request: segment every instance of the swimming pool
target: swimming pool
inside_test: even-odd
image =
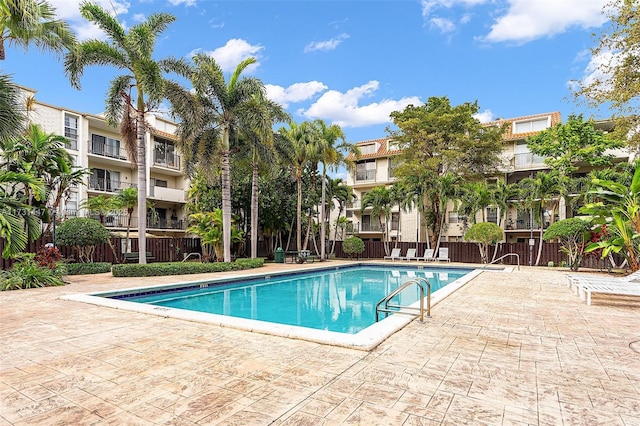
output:
[[[414,318],[404,315],[392,315],[375,324],[375,306],[377,301],[413,276],[426,278],[432,283],[432,306],[479,274],[480,270],[447,267],[409,266],[365,263],[331,267],[323,266],[307,268],[303,271],[290,271],[266,275],[257,273],[246,275],[152,287],[135,288],[106,292],[65,296],[65,299],[156,315],[206,323],[348,347],[369,350],[410,322]],[[177,308],[173,306],[179,298],[188,305],[203,305],[200,292],[210,295],[219,302],[214,308],[197,310]],[[400,304],[417,306],[418,292],[415,288],[401,292]],[[282,285],[292,279],[297,280],[287,285],[289,289],[272,292],[271,285]],[[265,292],[270,295],[266,298],[258,298]]]
[[[112,298],[172,308],[189,310],[330,331],[354,334],[375,323],[376,303],[411,278],[421,277],[429,280],[433,292],[465,275],[472,270],[466,269],[411,268],[390,269],[379,266],[359,266],[351,268],[314,271],[280,277],[272,277],[248,280],[236,283],[193,286],[181,289],[170,289],[114,296]],[[418,301],[420,293],[416,285],[404,290],[393,299],[394,303],[406,306]]]

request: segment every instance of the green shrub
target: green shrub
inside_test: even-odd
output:
[[[106,243],[109,238],[109,231],[98,221],[90,218],[76,217],[64,221],[57,227],[57,241],[62,246],[72,246],[78,255],[79,262],[93,262],[93,253],[96,245]]]
[[[472,241],[477,243],[480,252],[482,263],[488,263],[488,256],[489,244],[497,242],[503,238],[503,231],[501,227],[494,223],[488,222],[474,223],[467,231],[464,236],[464,241]]]
[[[364,251],[365,247],[364,243],[359,237],[351,236],[353,237],[346,238],[343,242],[343,252],[351,257],[353,254],[360,255]]]
[[[111,263],[107,262],[95,262],[93,263],[70,263],[63,266],[65,276],[66,275],[73,275],[94,274],[105,273],[111,271]]]
[[[34,259],[34,254],[22,254],[22,260],[14,264],[13,268],[7,271],[4,271],[0,277],[0,291],[45,287],[48,286],[57,286],[65,284],[61,277],[62,272],[60,268],[52,269],[40,266]]]
[[[220,262],[212,263],[177,262],[144,264],[120,264],[112,266],[112,273],[114,277],[135,277],[156,276],[179,275],[230,271],[257,268],[263,266],[265,260],[260,258],[258,259],[239,259],[235,262],[229,263]]]
[[[543,238],[546,241],[554,239],[558,239],[562,245],[560,251],[566,253],[568,258],[568,263],[571,270],[576,271],[578,270],[585,248],[585,243],[589,240],[591,227],[590,223],[578,218],[569,218],[554,223],[549,226],[544,233]]]

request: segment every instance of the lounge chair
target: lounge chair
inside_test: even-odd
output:
[[[438,261],[445,261],[450,262],[450,259],[448,253],[448,248],[446,247],[441,247],[439,250],[438,257],[435,259]]]
[[[579,288],[582,282],[598,282],[610,284],[621,284],[633,282],[640,282],[640,270],[623,277],[604,276],[589,274],[567,274],[568,281],[568,285],[576,294],[579,293]]]
[[[428,261],[433,261],[437,260],[434,257],[434,250],[432,249],[425,249],[425,251],[423,257],[417,258],[417,260]]]
[[[409,261],[416,259],[414,260],[417,260],[420,258],[416,257],[416,249],[408,249],[407,252],[406,256],[402,259],[406,260],[410,260]]]
[[[394,261],[397,259],[402,260],[403,258],[401,255],[401,249],[399,248],[394,248],[389,256],[384,256],[384,260],[390,259],[390,260]]]
[[[591,282],[583,282],[579,288],[579,292],[581,300],[586,301],[587,305],[591,305],[593,293],[598,294],[605,294],[613,296],[640,296],[640,283],[636,283],[632,282],[608,284],[604,282],[595,281]]]

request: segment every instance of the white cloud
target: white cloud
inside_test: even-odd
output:
[[[445,18],[435,17],[430,19],[430,26],[439,30],[442,34],[454,32],[456,28],[455,24],[450,20]]]
[[[259,60],[259,54],[264,48],[263,46],[250,44],[246,41],[241,39],[230,39],[225,45],[211,51],[203,51],[207,54],[215,59],[224,72],[233,72],[239,63],[250,57],[254,57]],[[258,61],[246,68],[245,72],[249,74],[253,73],[260,64]],[[202,51],[202,49],[195,49],[188,55],[191,56],[195,53]]]
[[[584,73],[582,77],[579,81],[570,81],[568,86],[577,92],[581,86],[583,87],[595,85],[598,85],[600,90],[606,91],[610,89],[610,80],[612,76],[608,71],[615,67],[619,64],[621,57],[610,51],[604,51],[598,55],[592,56],[584,70]],[[585,56],[582,51],[578,56],[579,59]]]
[[[551,36],[562,33],[571,27],[576,26],[584,28],[598,27],[607,21],[607,17],[601,12],[608,0],[509,0],[509,7],[506,14],[497,19],[491,30],[484,40],[491,42],[500,42],[509,41],[523,43],[543,37]]]
[[[432,11],[441,8],[445,8],[449,9],[455,6],[461,5],[463,6],[470,7],[478,5],[492,1],[490,0],[421,0],[422,15],[425,19],[430,15]]]
[[[336,49],[339,44],[344,40],[349,38],[349,34],[343,33],[337,37],[329,40],[323,41],[318,41],[312,42],[306,45],[304,49],[305,53],[319,50],[323,51],[327,51]]]
[[[171,5],[176,6],[183,5],[188,7],[191,6],[195,6],[196,4],[196,0],[168,0]]]
[[[344,93],[334,90],[330,90],[322,94],[319,99],[306,110],[299,110],[298,113],[310,119],[322,118],[344,127],[361,127],[378,124],[390,123],[390,113],[394,111],[400,111],[410,104],[418,105],[422,103],[418,97],[406,97],[399,100],[393,100],[387,99],[365,105],[358,105],[362,98],[372,96],[379,87],[379,82],[374,80],[369,82],[364,85],[351,89]]]
[[[493,121],[493,115],[492,111],[488,109],[473,115],[474,118],[478,119],[481,123],[485,123]]]
[[[296,83],[286,88],[281,86],[266,84],[266,96],[273,101],[281,105],[285,108],[288,108],[289,104],[304,101],[310,99],[315,95],[327,89],[327,86],[318,81],[310,81],[312,82]]]
[[[138,14],[134,14],[132,18],[134,22],[143,22],[146,18],[144,14],[140,13]]]

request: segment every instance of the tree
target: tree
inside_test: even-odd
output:
[[[496,242],[502,239],[504,234],[502,228],[496,224],[489,222],[480,222],[472,225],[467,231],[464,236],[464,241],[475,241],[478,245],[482,261],[482,263],[488,263],[488,254],[489,244]]]
[[[76,217],[67,220],[61,223],[57,230],[57,240],[60,245],[73,247],[76,251],[78,255],[78,261],[82,263],[89,263],[93,262],[93,255],[96,245],[106,243],[109,238],[109,232],[104,226],[94,219],[89,218]]]
[[[402,180],[407,180],[422,196],[420,208],[427,224],[431,229],[431,237],[436,247],[447,206],[439,199],[445,188],[437,183],[439,177],[451,173],[461,178],[468,179],[477,178],[497,168],[502,150],[502,137],[505,127],[485,126],[473,116],[479,112],[479,104],[475,102],[452,106],[448,97],[431,97],[424,105],[416,106],[410,105],[400,112],[392,112],[391,117],[398,130],[386,130],[402,151],[400,157],[401,163],[396,169],[395,174]]]
[[[82,2],[81,13],[83,17],[103,30],[109,41],[103,41],[95,39],[82,42],[65,56],[65,71],[73,87],[80,89],[80,80],[86,67],[92,65],[111,65],[127,73],[116,77],[111,81],[107,96],[105,116],[110,125],[120,124],[120,131],[130,156],[137,167],[139,250],[143,254],[146,250],[146,196],[147,192],[145,131],[148,125],[144,116],[161,101],[175,85],[167,81],[162,73],[172,71],[180,74],[184,73],[185,63],[174,59],[154,60],[152,56],[156,38],[176,19],[172,15],[161,13],[153,13],[144,21],[129,28],[127,32],[122,24],[104,9],[94,3]],[[146,256],[139,256],[139,264],[146,264]]]
[[[637,101],[640,94],[640,75],[637,71],[640,60],[640,54],[637,47],[640,42],[640,15],[638,14],[636,2],[627,0],[612,0],[605,10],[610,22],[601,33],[595,35],[598,45],[591,49],[592,56],[598,64],[592,71],[593,78],[589,78],[579,82],[575,82],[574,93],[577,99],[585,99],[588,104],[596,107],[604,104],[616,113],[616,124],[614,132],[618,139],[625,140],[638,151],[640,147],[640,134],[637,130],[640,124],[640,116],[637,111]]]
[[[200,213],[194,213],[189,217],[193,224],[186,231],[199,236],[205,249],[205,259],[213,259],[213,253],[218,261],[223,260],[223,233],[222,210],[218,208],[212,212]],[[242,241],[242,232],[234,228],[231,233],[233,242],[238,242]]]
[[[590,236],[590,230],[591,226],[588,222],[578,217],[561,220],[549,226],[544,233],[543,237],[545,241],[558,239],[562,245],[560,250],[567,254],[570,270],[577,271],[579,267],[585,247],[585,243]]]
[[[494,184],[490,186],[491,202],[499,209],[500,213],[498,217],[498,225],[502,226],[503,221],[507,219],[507,213],[509,208],[518,206],[518,202],[520,195],[520,189],[518,185],[513,183],[509,184],[505,183],[503,180],[499,180]]]
[[[20,100],[20,89],[12,83],[8,75],[0,74],[0,141],[4,141],[8,139],[19,137],[24,131],[24,123],[26,118],[24,105]]]
[[[391,217],[391,211],[393,204],[390,191],[385,186],[379,186],[374,188],[363,196],[361,204],[361,214],[368,208],[371,207],[370,215],[373,217],[378,218],[380,229],[383,234],[383,238],[385,253],[385,255],[389,255],[389,248],[388,241],[389,237],[388,228],[388,223]]]
[[[182,152],[187,153],[185,160],[192,163],[191,168],[197,165],[203,173],[211,174],[211,166],[221,164],[224,256],[224,262],[231,262],[231,216],[232,212],[231,197],[230,166],[231,140],[236,138],[244,131],[248,132],[255,131],[257,124],[263,130],[265,122],[272,122],[268,116],[264,115],[262,120],[256,120],[255,111],[256,101],[261,102],[264,97],[264,85],[259,79],[242,75],[247,68],[256,62],[256,58],[248,58],[239,63],[227,82],[224,76],[224,72],[217,62],[209,55],[200,53],[192,57],[194,65],[185,73],[191,81],[195,94],[190,97],[170,97],[174,113],[181,118],[180,129]]]
[[[5,60],[5,43],[18,45],[27,49],[30,43],[43,50],[50,50],[56,52],[60,52],[65,49],[70,49],[75,43],[75,37],[67,23],[56,18],[56,10],[47,1],[35,0],[3,0],[0,4],[0,60]]]
[[[119,209],[126,209],[128,216],[126,236],[126,240],[127,244],[126,251],[131,252],[130,239],[129,239],[133,213],[138,205],[139,199],[138,189],[129,187],[130,188],[124,188],[118,191],[113,197],[113,204]],[[144,210],[146,219],[146,201],[145,199]],[[139,231],[138,236],[140,242],[141,237]],[[142,253],[141,249],[138,250]]]
[[[321,246],[320,261],[325,260],[326,228],[326,178],[328,169],[337,169],[338,166],[344,165],[351,166],[352,162],[345,157],[345,152],[352,155],[357,159],[360,155],[360,150],[356,145],[348,143],[342,130],[337,124],[332,124],[328,126],[323,120],[315,120],[314,125],[319,129],[320,137],[323,141],[320,157],[323,164],[322,177],[322,194],[320,218],[321,226],[320,234]]]
[[[481,212],[481,221],[486,222],[486,208],[492,205],[493,202],[490,188],[485,181],[471,181],[469,182],[463,182],[459,190],[459,196],[461,201],[459,211],[470,219],[471,223],[474,224],[477,222],[477,213]]]
[[[331,254],[334,254],[335,242],[338,237],[338,231],[339,227],[338,224],[344,224],[349,221],[346,217],[342,218],[342,214],[345,210],[346,206],[350,204],[355,198],[352,188],[343,183],[342,178],[337,178],[332,180],[330,184],[332,197],[338,204],[338,214],[335,223],[333,243],[331,250]]]
[[[359,237],[353,236],[344,240],[343,245],[343,252],[351,257],[354,255],[358,256],[364,251],[365,247],[364,242]]]

